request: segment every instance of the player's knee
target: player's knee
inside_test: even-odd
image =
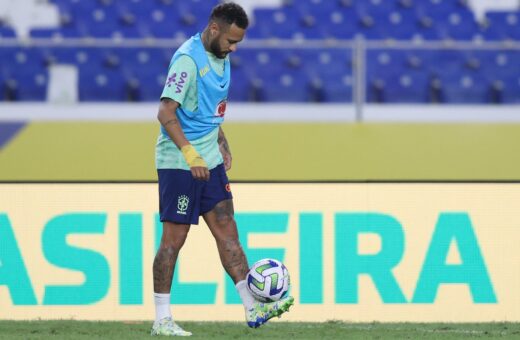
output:
[[[169,234],[167,235],[163,235],[163,237],[161,241],[161,248],[166,248],[171,249],[176,252],[177,252],[181,249],[184,244],[187,237],[188,232],[186,231],[187,232],[181,231],[183,232],[178,232]]]
[[[232,214],[226,214],[228,213],[224,214],[217,215],[216,222],[219,228],[224,229],[236,227],[236,223]]]

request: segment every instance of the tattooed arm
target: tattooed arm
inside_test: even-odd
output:
[[[221,154],[222,154],[224,161],[225,170],[227,171],[230,170],[232,162],[232,157],[230,149],[226,138],[224,133],[221,126],[220,128],[219,126],[218,138],[218,142]]]
[[[179,149],[188,144],[190,144],[186,138],[176,115],[176,110],[180,105],[175,101],[167,98],[162,98],[160,103],[159,110],[157,117],[162,126],[165,128],[171,140],[176,144]]]
[[[186,138],[176,114],[176,110],[179,105],[176,101],[166,98],[162,98],[161,101],[157,117],[161,124],[166,130],[170,138],[178,148],[182,151],[187,163],[190,167],[193,177],[200,180],[209,180],[209,171],[205,162],[189,142]]]

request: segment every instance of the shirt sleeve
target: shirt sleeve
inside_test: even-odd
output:
[[[161,98],[168,98],[174,100],[181,106],[185,105],[186,98],[190,88],[194,88],[196,85],[196,76],[197,68],[193,59],[186,55],[182,55],[175,61],[169,70],[165,85],[162,93]]]

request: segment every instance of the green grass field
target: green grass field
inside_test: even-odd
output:
[[[180,323],[184,328],[193,332],[192,339],[328,339],[446,339],[483,338],[520,339],[520,323],[436,324],[430,323],[349,323],[331,321],[322,323],[300,323],[272,322],[258,329],[248,329],[244,323],[226,322],[186,322]],[[0,321],[0,339],[88,339],[92,338],[115,339],[149,339],[150,322],[92,322],[68,320],[61,321]]]

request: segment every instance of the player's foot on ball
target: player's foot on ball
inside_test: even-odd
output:
[[[257,328],[266,323],[270,319],[276,316],[280,317],[284,313],[288,311],[290,306],[292,306],[294,302],[294,298],[290,295],[289,297],[283,298],[277,301],[269,303],[264,303],[257,301],[254,303],[253,307],[246,312],[246,320],[249,327],[253,328]]]
[[[151,334],[153,336],[191,336],[192,333],[184,330],[177,324],[173,321],[171,317],[166,317],[159,321],[155,321],[152,327]]]

